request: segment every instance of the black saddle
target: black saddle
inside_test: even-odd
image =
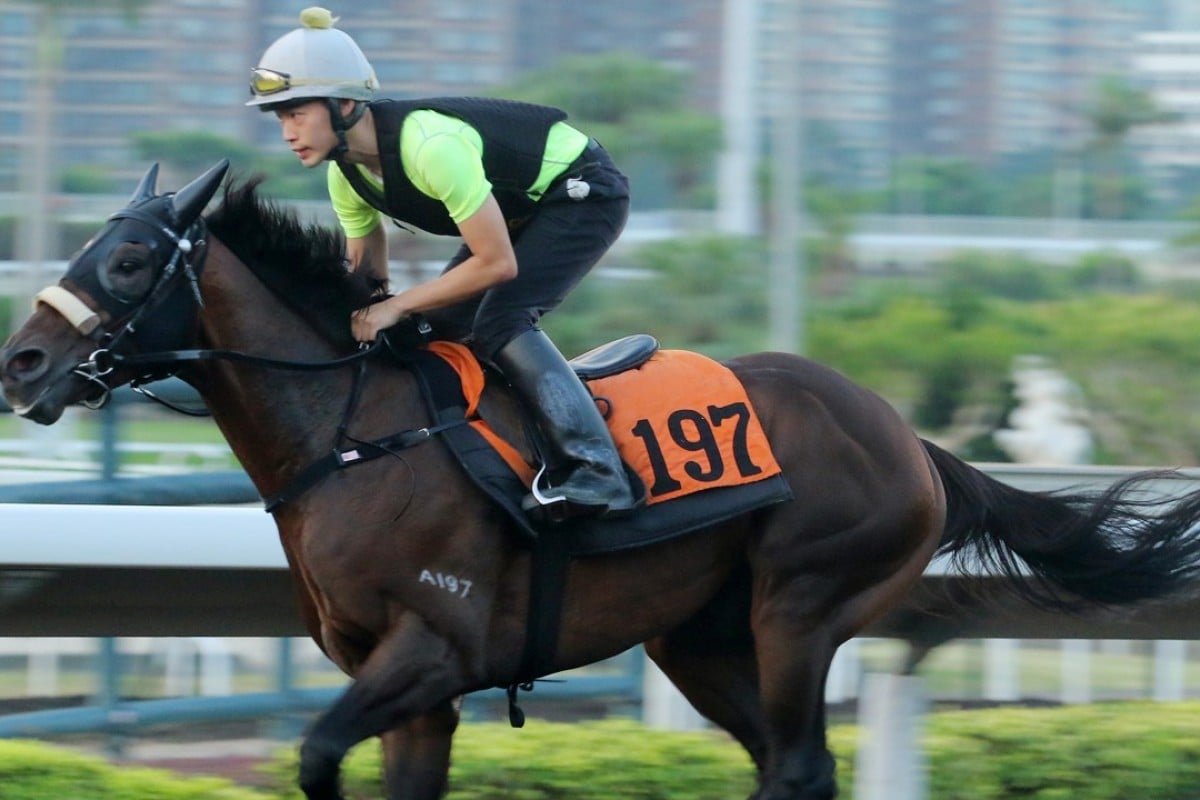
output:
[[[632,334],[599,346],[568,361],[575,373],[583,380],[591,380],[610,376],[642,365],[658,350],[660,345],[656,338],[648,334]]]

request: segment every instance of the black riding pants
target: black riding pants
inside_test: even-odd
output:
[[[629,183],[604,150],[594,142],[547,191],[533,214],[510,231],[518,268],[517,278],[492,288],[476,298],[427,314],[439,338],[466,339],[480,358],[490,362],[497,351],[515,337],[536,326],[542,315],[556,308],[611,247],[625,226],[629,211]],[[447,265],[446,272],[471,257],[465,244]]]

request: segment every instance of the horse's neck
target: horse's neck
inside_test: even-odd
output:
[[[332,449],[352,394],[355,366],[309,372],[214,361],[201,363],[193,379],[231,447],[260,492],[265,495],[278,491],[289,477]],[[218,241],[212,241],[202,283],[205,306],[200,318],[203,346],[290,361],[319,362],[341,356],[302,319],[281,302]],[[379,381],[373,378],[366,383],[376,389]]]

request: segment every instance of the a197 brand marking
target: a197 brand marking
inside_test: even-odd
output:
[[[462,598],[466,598],[470,592],[473,582],[451,574],[423,569],[419,577],[419,582],[431,584]]]

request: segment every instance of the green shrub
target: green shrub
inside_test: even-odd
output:
[[[1200,781],[1200,703],[1124,702],[1051,709],[1010,708],[930,714],[922,736],[929,772],[929,797],[950,800],[1194,800]],[[629,719],[563,725],[534,719],[519,732],[499,723],[465,723],[456,734],[449,800],[724,800],[749,796],[754,784],[754,768],[741,748],[720,732],[668,732],[648,729]],[[32,742],[0,742],[0,796],[7,800],[298,800],[295,746],[263,768],[270,793],[257,793],[220,779],[188,779],[158,770],[111,766],[100,760]],[[344,765],[343,783],[349,800],[382,800],[378,742],[370,741],[355,749]],[[859,733],[855,726],[837,725],[829,730],[829,746],[837,758],[840,797],[853,800],[855,751]]]
[[[668,732],[647,729],[633,720],[616,720],[571,724],[530,720],[526,727],[517,731],[502,723],[463,723],[455,737],[449,800],[548,800],[568,797],[577,800],[724,800],[749,796],[754,787],[754,770],[747,754],[723,734],[712,732]],[[343,779],[346,795],[354,800],[383,798],[378,743],[369,741],[352,752],[344,767]],[[303,797],[295,786],[296,762],[294,752],[272,766],[273,790],[289,800]]]
[[[926,720],[924,739],[929,775],[929,798],[952,800],[1194,800],[1200,781],[1200,703],[1138,703],[1100,704],[1052,709],[1013,708],[931,714]],[[526,728],[517,732],[501,724],[464,723],[456,737],[449,800],[549,800],[566,797],[576,800],[702,800],[746,797],[752,790],[755,773],[745,752],[725,736],[714,732],[684,733],[649,730],[632,721],[603,721],[569,725],[531,720]],[[355,749],[346,763],[344,778],[347,795],[354,800],[383,798],[377,743],[372,742]],[[829,729],[829,746],[837,758],[840,797],[853,800],[855,753],[859,732],[854,725],[837,725]],[[271,765],[275,791],[289,800],[302,797],[295,787],[296,761],[292,753]]]
[[[266,800],[265,796],[218,778],[185,778],[166,771],[143,768],[115,767],[98,758],[33,742],[3,741],[0,745],[0,795],[6,800]]]
[[[1111,800],[1193,800],[1200,785],[1200,703],[1159,704],[1138,702],[1096,704],[1057,709],[1008,709],[931,715],[925,740],[930,769],[930,796],[943,800]]]

